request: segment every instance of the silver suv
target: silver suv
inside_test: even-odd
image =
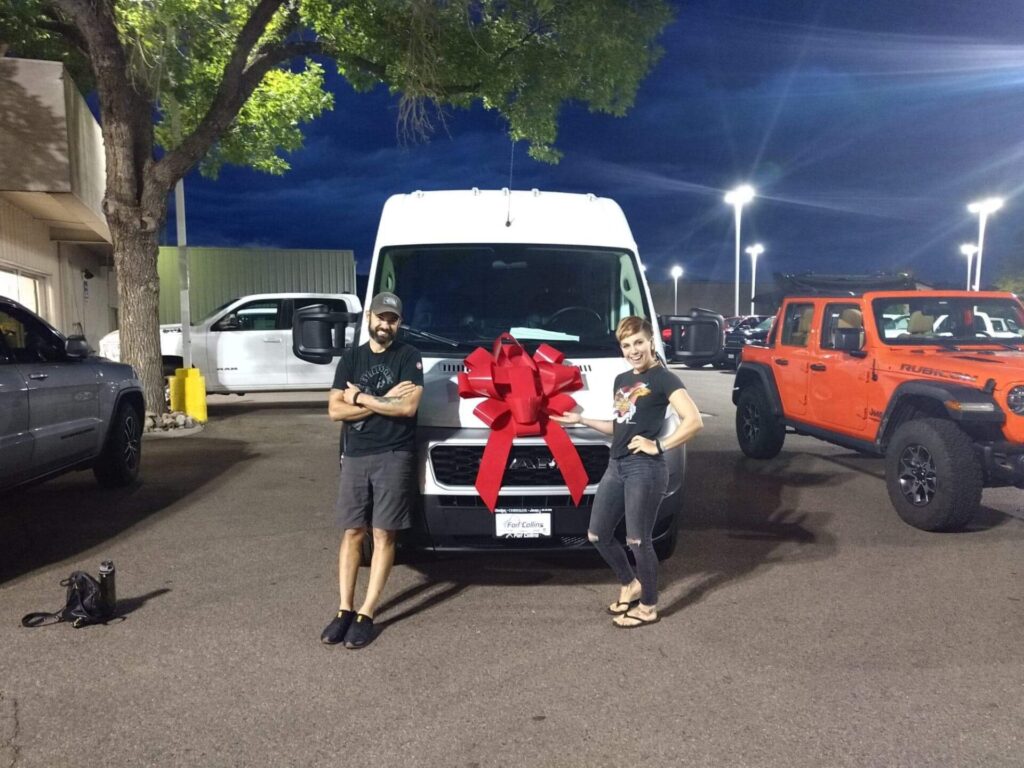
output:
[[[22,305],[0,295],[0,489],[36,481],[74,469],[92,468],[99,483],[106,487],[127,486],[137,479],[140,467],[144,401],[140,384],[131,366],[89,356],[89,346],[83,337],[67,338]]]

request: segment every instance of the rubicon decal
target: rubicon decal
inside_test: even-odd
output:
[[[976,376],[960,372],[937,369],[929,367],[903,363],[899,368],[903,372],[967,382],[973,382],[977,380]]]

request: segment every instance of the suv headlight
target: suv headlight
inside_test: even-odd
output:
[[[1024,386],[1015,386],[1008,391],[1007,398],[1007,403],[1011,411],[1019,415],[1024,415]]]

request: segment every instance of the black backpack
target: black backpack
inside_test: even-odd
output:
[[[36,627],[45,624],[69,621],[75,629],[92,624],[104,623],[112,617],[112,610],[104,596],[99,582],[85,571],[73,571],[67,579],[63,580],[59,583],[67,588],[65,606],[55,613],[43,612],[35,612],[25,615],[20,622],[26,627]]]

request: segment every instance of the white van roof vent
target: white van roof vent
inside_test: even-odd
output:
[[[596,196],[592,193],[587,193],[587,201],[592,202],[596,200]]]
[[[423,197],[425,193],[421,190],[415,190],[413,193],[414,196],[418,198],[422,198]]]
[[[479,196],[481,190],[477,187],[472,187],[471,191],[474,196]]]
[[[509,188],[502,188],[502,194],[505,196],[509,196],[510,192]]]
[[[537,188],[533,188],[532,187],[531,192],[534,197],[539,197],[540,195],[540,190]]]

